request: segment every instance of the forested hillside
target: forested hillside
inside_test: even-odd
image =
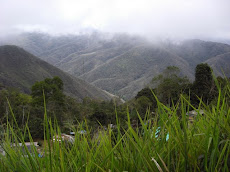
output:
[[[109,100],[113,97],[102,90],[101,90],[82,80],[72,76],[66,73],[55,67],[27,52],[23,49],[16,46],[0,46],[0,83],[5,86],[10,87],[18,88],[20,90],[24,91],[25,93],[29,93],[32,85],[37,81],[40,81],[46,78],[58,76],[63,80],[64,84],[64,90],[66,94],[81,100],[86,97],[105,100]]]
[[[229,66],[227,55],[230,50],[230,45],[221,43],[198,40],[188,40],[177,43],[173,43],[169,41],[152,42],[139,36],[133,36],[125,34],[112,34],[95,32],[91,34],[56,36],[51,36],[47,34],[35,33],[26,33],[13,37],[4,42],[12,44],[19,45],[40,58],[75,76],[79,77],[91,83],[96,86],[119,96],[125,99],[129,99],[135,96],[136,93],[149,83],[151,79],[161,73],[165,67],[171,65],[179,67],[181,70],[181,75],[188,76],[190,80],[194,80],[194,69],[197,64],[205,62],[212,66],[216,75],[222,75],[222,69],[228,77],[230,65]]]

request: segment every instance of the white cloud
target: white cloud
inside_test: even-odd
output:
[[[1,23],[0,33],[4,34],[23,30],[26,31],[40,30],[52,33],[56,33],[77,32],[86,27],[92,27],[103,31],[114,32],[125,32],[146,34],[154,36],[185,37],[224,37],[229,36],[230,28],[230,24],[229,20],[230,16],[230,0],[19,0],[0,0],[0,25]]]

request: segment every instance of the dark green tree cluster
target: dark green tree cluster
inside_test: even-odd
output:
[[[205,63],[206,64],[201,63],[203,64],[199,64],[196,66],[195,75],[195,80],[191,87],[191,100],[193,104],[198,105],[200,101],[199,98],[201,98],[203,102],[207,103],[207,104],[211,102],[213,100],[216,95],[215,94],[216,86],[214,82],[212,74],[212,70],[210,66],[209,65]]]
[[[31,101],[32,106],[31,111],[32,120],[30,120],[29,124],[30,130],[32,135],[36,137],[42,137],[43,135],[43,128],[44,108],[44,99],[48,117],[50,117],[54,120],[55,119],[58,121],[59,125],[62,125],[63,115],[65,112],[65,106],[64,99],[65,101],[65,96],[63,93],[63,83],[61,79],[56,76],[52,78],[47,78],[43,81],[37,82],[32,86],[31,91],[32,103]]]
[[[29,95],[21,93],[16,89],[10,88],[6,89],[4,89],[0,90],[0,123],[5,123],[7,122],[7,118],[10,122],[13,122],[13,117],[11,113],[11,109],[12,110],[17,121],[19,126],[25,124],[26,120],[31,109],[31,105],[30,107],[31,102],[31,98]]]
[[[43,81],[37,82],[32,86],[32,92],[31,94],[33,99],[32,103],[36,106],[38,105],[43,106],[44,104],[44,97],[46,101],[46,103],[50,103],[51,102],[54,104],[62,106],[64,103],[63,84],[63,82],[59,77],[55,76],[57,77],[51,78],[53,79],[47,78]]]
[[[155,90],[151,90],[150,88],[145,88],[138,92],[138,93],[135,98],[134,105],[129,108],[134,109],[131,112],[131,117],[134,118],[138,119],[137,114],[136,115],[137,111],[141,117],[144,118],[147,110],[151,110],[152,111],[157,105],[156,99],[155,98],[153,94],[154,91],[155,93]]]
[[[168,66],[163,72],[163,73],[154,78],[153,77],[152,84],[157,83],[156,92],[156,94],[159,100],[163,103],[169,105],[167,106],[171,106],[171,104],[176,104],[177,100],[178,101],[180,94],[183,94],[188,88],[190,84],[189,79],[186,77],[184,77],[180,76],[180,70],[178,67],[172,66]]]
[[[192,83],[185,77],[180,76],[180,71],[178,67],[172,66],[167,67],[162,73],[156,77],[154,77],[151,83],[152,87],[145,88],[138,92],[137,96],[135,98],[135,108],[143,115],[145,113],[147,108],[154,111],[154,108],[156,108],[156,102],[155,97],[152,95],[155,94],[160,102],[166,105],[171,106],[176,104],[179,99],[181,94],[185,96],[190,99],[190,103],[195,107],[198,107],[201,99],[207,105],[213,102],[217,98],[218,94],[218,90],[217,85],[219,85],[222,90],[226,87],[228,80],[221,77],[217,77],[216,82],[218,83],[215,83],[213,78],[212,71],[211,67],[207,64],[197,64],[195,71],[195,81]]]
[[[83,121],[87,120],[90,127],[98,128],[101,125],[106,126],[111,123],[116,124],[115,106],[113,101],[108,102],[86,98],[85,98],[82,103],[71,97],[64,95],[63,90],[63,84],[62,80],[58,77],[53,78],[47,78],[43,81],[37,82],[32,86],[31,91],[31,95],[21,93],[17,90],[13,89],[6,89],[2,86],[0,92],[0,125],[6,123],[8,119],[12,124],[14,121],[11,114],[9,104],[12,109],[18,125],[21,129],[25,128],[25,125],[28,120],[28,125],[33,138],[43,138],[44,131],[43,133],[44,114],[45,110],[44,105],[44,99],[48,117],[52,119],[52,121],[57,120],[63,132],[69,132],[70,128],[70,125],[77,125]],[[126,109],[117,106],[117,113],[120,118],[125,113]]]
[[[190,83],[187,77],[184,77],[180,76],[180,69],[174,66],[168,66],[161,74],[153,78],[150,84],[151,85],[155,85],[151,87],[147,87],[138,92],[137,96],[135,98],[134,108],[138,111],[142,118],[144,118],[147,109],[151,111],[154,111],[157,106],[157,102],[155,97],[156,95],[159,100],[159,101],[170,106],[178,101],[180,94],[183,94],[189,87]]]
[[[116,115],[115,111],[116,111],[118,116],[121,120],[125,118],[126,116],[126,110],[125,106],[119,105],[121,106],[117,105],[116,104],[113,100],[109,101],[104,101],[94,100],[89,98],[85,98],[83,101],[83,103],[81,105],[81,114],[83,114],[82,116],[86,117],[87,120],[89,125],[94,128],[100,127],[101,125],[107,127],[109,123],[110,124],[116,124]]]
[[[47,109],[47,113],[50,117],[55,118],[57,119],[60,124],[61,124],[63,114],[64,114],[66,109],[65,106],[65,96],[63,92],[63,81],[57,76],[53,78],[47,78],[43,81],[37,82],[33,85],[31,90],[32,90],[31,94],[32,98],[32,104],[34,108],[37,108],[37,110],[44,110],[44,101],[45,99],[45,104]],[[40,113],[42,112],[37,111]]]

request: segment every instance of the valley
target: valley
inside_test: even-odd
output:
[[[230,45],[216,42],[197,40],[186,40],[176,44],[169,41],[152,42],[143,37],[125,34],[114,34],[95,32],[91,34],[75,35],[53,36],[47,34],[37,33],[24,33],[8,39],[4,43],[18,45],[31,53],[64,71],[76,77],[78,77],[100,88],[118,96],[126,100],[133,98],[141,89],[148,85],[152,78],[158,75],[168,66],[178,66],[181,70],[181,75],[186,76],[192,81],[194,80],[194,74],[195,66],[200,63],[207,63],[213,68],[216,75],[223,76],[223,72],[229,77],[229,59]]]

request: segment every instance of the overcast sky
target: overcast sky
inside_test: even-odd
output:
[[[182,38],[203,38],[207,37],[218,38],[223,38],[230,39],[230,0],[0,0],[0,34],[2,35],[24,31],[39,31],[53,33],[77,33],[87,28],[91,28],[108,32],[125,32],[137,34],[142,34],[161,37]]]

